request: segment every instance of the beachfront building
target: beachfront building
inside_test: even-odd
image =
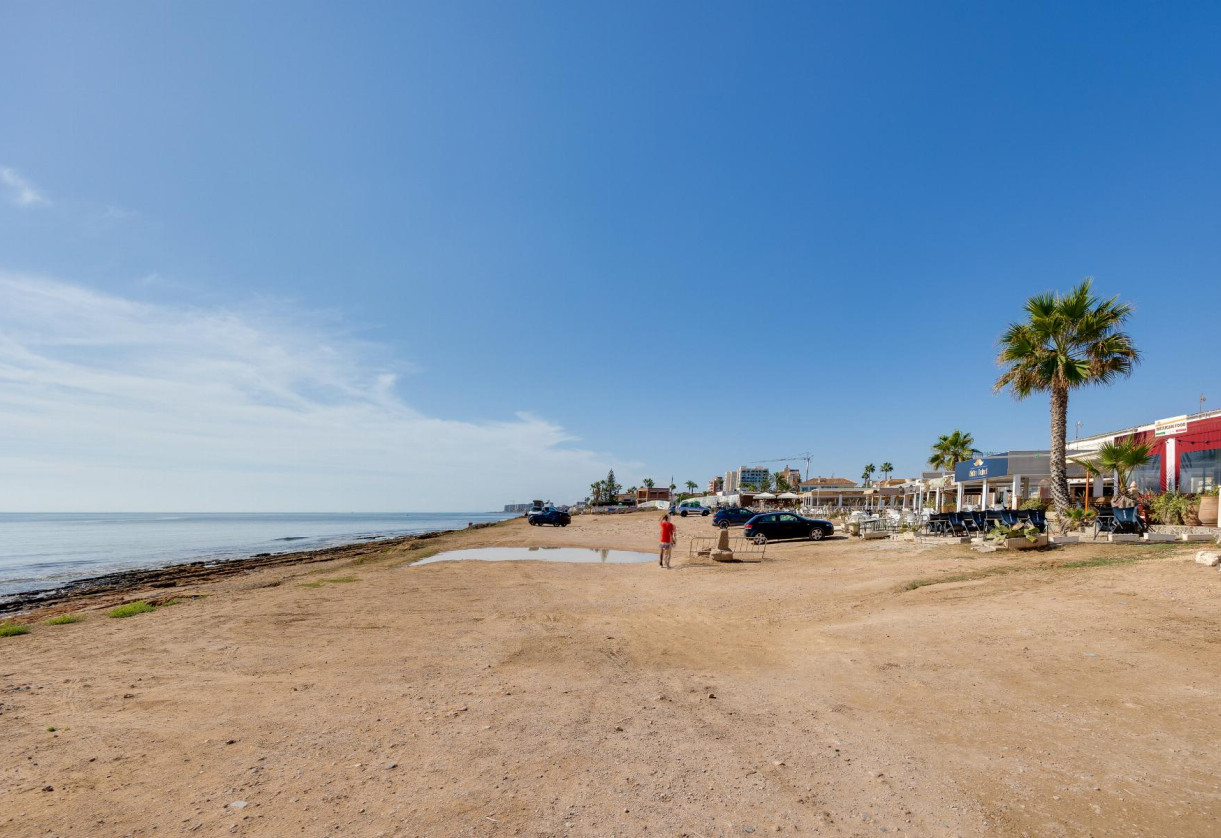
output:
[[[838,477],[812,477],[798,483],[801,506],[812,509],[837,508],[866,508],[866,491],[850,479]]]
[[[999,508],[1018,509],[1023,501],[1033,498],[1047,500],[1050,496],[1050,452],[1046,450],[1012,451],[999,454],[988,454],[956,465],[954,476],[955,506],[958,511]],[[1082,493],[1087,475],[1082,466],[1069,460],[1067,467],[1070,488]]]
[[[709,495],[718,495],[724,491],[724,477],[718,476],[709,480],[707,484],[706,490]]]
[[[663,501],[668,502],[673,498],[670,489],[666,487],[639,487],[636,491],[635,499],[638,506],[653,501]]]
[[[1208,491],[1221,485],[1221,410],[1167,418],[1107,433],[1069,441],[1068,452],[1070,457],[1078,456],[1087,457],[1103,444],[1132,438],[1151,446],[1152,459],[1147,465],[1135,471],[1131,478],[1142,492],[1176,491],[1191,494]],[[1109,494],[1113,486],[1113,476],[1106,476],[1108,483],[1105,487],[1096,480],[1091,486],[1091,495]]]

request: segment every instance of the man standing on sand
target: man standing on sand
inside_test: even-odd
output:
[[[673,545],[676,540],[676,527],[670,520],[670,515],[667,513],[663,515],[660,524],[660,544],[659,565],[669,569]]]

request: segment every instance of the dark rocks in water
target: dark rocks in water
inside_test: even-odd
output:
[[[250,558],[265,558],[270,556],[273,554],[266,552],[254,554]]]

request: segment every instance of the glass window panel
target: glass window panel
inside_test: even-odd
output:
[[[1161,454],[1155,454],[1148,463],[1134,470],[1129,478],[1130,481],[1135,481],[1140,492],[1161,492]]]
[[[1210,449],[1208,450],[1186,452],[1180,455],[1179,491],[1183,493],[1198,493],[1210,490],[1221,483],[1221,449]]]

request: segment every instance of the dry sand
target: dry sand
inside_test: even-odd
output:
[[[975,554],[964,548],[845,540],[770,546],[763,564],[687,564],[681,541],[674,567],[520,563],[405,564],[439,547],[534,544],[653,550],[655,515],[576,519],[567,530],[529,528],[522,521],[318,564],[263,569],[174,591],[184,602],[128,619],[106,619],[99,598],[76,603],[86,620],[0,641],[0,835],[623,836],[853,835],[1210,836],[1220,835],[1221,645],[1218,615],[1221,574],[1184,560],[1186,547],[1082,545],[1043,554]],[[680,536],[713,534],[707,520],[679,520]],[[1065,563],[1119,558],[1131,564],[1073,568]],[[947,580],[910,591],[904,585],[923,578]]]

